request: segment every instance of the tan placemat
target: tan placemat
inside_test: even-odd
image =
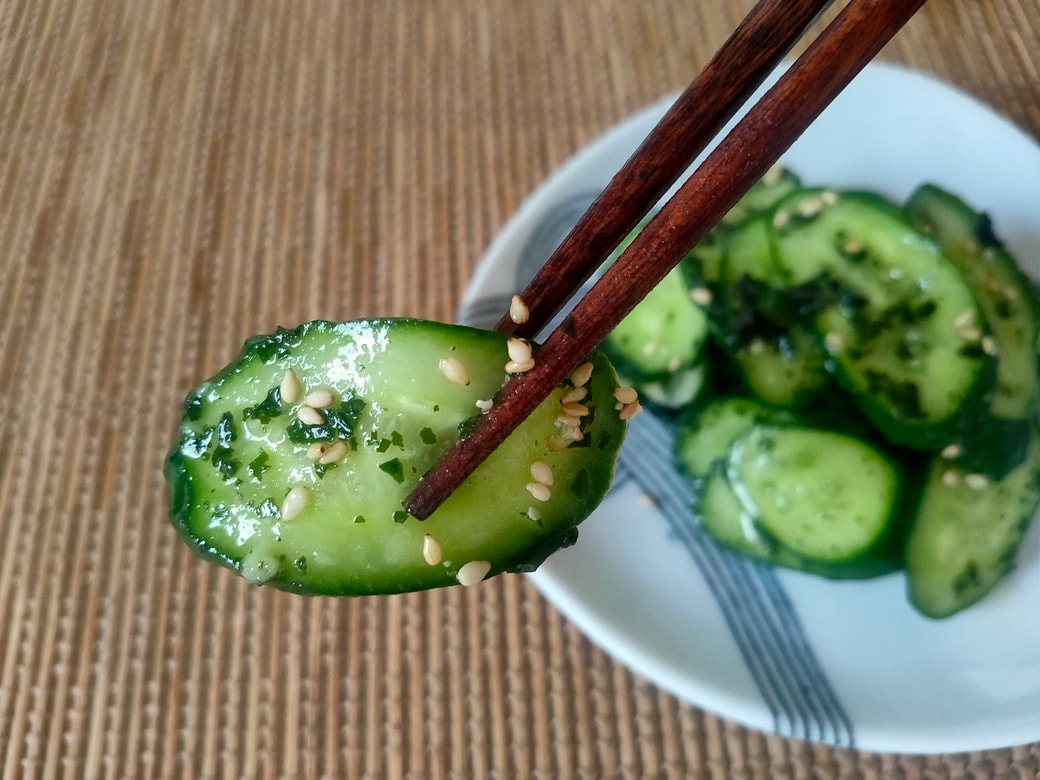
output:
[[[649,778],[654,777],[1031,777],[1040,773],[1040,743],[967,755],[891,756],[809,745],[744,729],[659,692],[593,647],[521,578],[507,576],[473,589],[364,600],[305,599],[254,587],[194,557],[168,527],[162,465],[184,392],[231,358],[246,335],[311,319],[393,314],[450,320],[478,256],[528,192],[572,152],[629,112],[683,85],[745,12],[750,2],[483,0],[312,2],[49,0],[0,3],[0,527],[0,770],[3,777]],[[1035,0],[933,0],[884,56],[939,75],[991,103],[1034,136],[1040,137],[1040,7]]]

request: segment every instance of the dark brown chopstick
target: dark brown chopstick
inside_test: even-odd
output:
[[[835,19],[711,153],[573,309],[537,352],[533,369],[508,381],[474,431],[464,437],[424,476],[404,505],[415,518],[427,518],[440,504],[584,358],[735,204],[926,1],[922,0],[851,0]]]
[[[517,323],[506,313],[495,329],[523,338],[534,337],[545,327],[692,163],[772,71],[812,23],[834,0],[760,0],[621,168],[520,295],[530,314],[525,322]]]

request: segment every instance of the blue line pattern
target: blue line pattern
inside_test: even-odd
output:
[[[673,432],[671,426],[648,410],[631,421],[620,459],[614,490],[631,480],[652,499],[701,572],[719,606],[750,673],[773,718],[775,731],[781,735],[850,746],[854,744],[852,725],[819,664],[795,610],[773,570],[720,548],[696,526],[693,513],[694,485],[672,467]]]
[[[652,498],[673,532],[698,567],[717,602],[744,661],[772,717],[776,734],[851,747],[855,744],[852,724],[824,673],[794,607],[773,569],[750,561],[718,546],[698,528],[694,518],[695,486],[674,468],[672,454],[674,435],[669,423],[647,410],[632,421],[619,461],[613,490],[631,481]],[[522,289],[560,242],[594,198],[596,193],[579,193],[553,210],[535,227],[525,245],[516,267],[515,290]],[[459,322],[479,327],[492,327],[508,309],[511,292],[469,301],[459,312]]]

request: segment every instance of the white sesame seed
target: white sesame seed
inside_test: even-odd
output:
[[[490,411],[493,405],[493,399],[479,399],[474,403],[480,411],[485,414]]]
[[[530,472],[535,481],[543,484],[547,486],[552,486],[554,482],[554,474],[551,466],[543,461],[537,460],[531,463],[530,468]]]
[[[571,444],[575,442],[579,442],[584,439],[584,435],[579,428],[573,427],[566,427],[559,430],[557,434],[550,436],[547,442],[549,449],[553,451],[560,451],[565,449]]]
[[[551,497],[551,489],[546,485],[540,482],[528,482],[525,487],[529,494],[536,500],[542,502],[548,501]]]
[[[643,355],[647,356],[651,356],[655,354],[659,351],[660,347],[659,342],[654,341],[650,341],[643,344],[642,351]]]
[[[942,480],[943,484],[949,487],[953,487],[957,484],[958,478],[957,472],[951,469],[952,470],[946,470],[942,475]]]
[[[670,373],[674,373],[678,371],[682,366],[682,360],[679,356],[675,356],[670,359],[667,367]]]
[[[835,205],[838,201],[839,198],[837,193],[831,190],[825,190],[820,194],[820,199],[824,205],[831,206]]]
[[[790,222],[790,213],[781,209],[775,213],[772,221],[773,227],[777,229],[782,229],[787,227]]]
[[[574,403],[583,401],[588,396],[588,389],[585,387],[577,387],[565,394],[561,399],[561,404]]]
[[[957,443],[952,443],[943,448],[940,454],[942,458],[949,460],[955,459],[959,457],[963,454],[963,446]]]
[[[826,332],[824,339],[825,345],[828,351],[832,353],[836,353],[841,352],[844,347],[844,339],[838,332]]]
[[[527,516],[533,521],[537,523],[541,520],[541,515],[537,508],[533,506],[530,506],[527,511]]]
[[[643,411],[642,407],[638,401],[637,402],[626,404],[619,413],[619,418],[624,421],[630,420]]]
[[[964,479],[966,485],[971,488],[977,490],[984,489],[990,483],[986,476],[982,474],[973,473],[965,476]]]
[[[590,380],[594,367],[593,363],[587,362],[578,366],[572,373],[570,377],[572,385],[576,388],[584,386]]]
[[[699,305],[704,306],[711,304],[713,297],[711,290],[705,287],[696,287],[691,290],[690,295],[691,300]]]
[[[532,358],[532,352],[531,347],[525,340],[514,338],[510,338],[507,342],[507,351],[512,362],[519,363],[524,363]]]
[[[968,326],[959,329],[959,333],[965,340],[972,341],[979,341],[982,337],[982,332],[979,328]]]
[[[329,449],[329,444],[325,442],[312,442],[307,449],[307,457],[313,460],[319,460],[325,456]]]
[[[329,447],[327,451],[318,459],[320,464],[328,465],[342,461],[348,453],[348,448],[345,442],[341,441],[337,441]]]
[[[985,353],[991,356],[997,355],[998,351],[997,345],[995,340],[992,336],[988,335],[982,338],[981,343],[982,348]]]
[[[442,559],[442,551],[439,543],[429,534],[425,534],[423,542],[423,557],[426,563],[432,566],[440,563]]]
[[[975,309],[967,309],[958,314],[954,321],[954,325],[958,328],[961,328],[969,326],[975,322]]]
[[[531,370],[535,365],[534,358],[521,362],[510,360],[505,365],[505,371],[510,374],[517,374],[524,373]]]
[[[297,414],[300,421],[306,425],[321,425],[325,423],[325,417],[320,411],[308,405],[304,405],[299,408]]]
[[[300,381],[294,370],[288,369],[283,376],[279,388],[280,395],[283,402],[290,404],[295,404],[301,399],[303,387]]]
[[[617,387],[613,392],[613,396],[619,403],[626,404],[634,402],[638,400],[638,393],[633,387],[622,386],[624,387]]]
[[[548,448],[552,451],[561,451],[567,448],[571,442],[570,440],[566,439],[561,435],[553,435],[548,438],[547,443]]]
[[[465,365],[458,357],[451,356],[441,358],[439,362],[439,368],[441,372],[449,381],[462,386],[468,386],[471,380],[468,370]]]
[[[297,485],[290,490],[283,501],[280,511],[282,519],[287,522],[296,518],[302,513],[309,503],[311,496],[311,491],[308,487],[301,485]]]
[[[822,200],[817,198],[808,198],[799,203],[798,210],[800,215],[807,218],[812,217],[818,214],[822,211],[824,204]]]
[[[322,388],[310,391],[305,395],[303,400],[306,405],[316,409],[324,409],[330,407],[334,400],[334,395],[330,390]]]
[[[528,321],[530,314],[528,307],[519,295],[513,295],[509,307],[509,315],[511,320],[515,323],[522,324]]]
[[[581,419],[578,417],[564,413],[557,415],[555,422],[560,426],[566,429],[569,428],[578,428],[581,423]]]
[[[657,501],[655,497],[649,493],[641,492],[638,497],[638,500],[641,505],[648,508],[652,508],[657,506]]]
[[[490,571],[491,567],[490,561],[471,561],[463,565],[457,573],[456,578],[460,585],[467,587],[475,585],[482,581]]]
[[[576,417],[580,417],[587,416],[590,412],[589,407],[584,404],[576,402],[562,404],[561,409],[564,413]]]
[[[615,402],[614,408],[617,412],[624,408],[625,404],[621,402],[617,402],[616,404]]]

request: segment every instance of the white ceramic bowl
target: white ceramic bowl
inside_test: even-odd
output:
[[[908,605],[902,573],[864,582],[835,582],[757,566],[718,549],[688,522],[689,489],[670,467],[669,428],[645,414],[632,426],[613,493],[582,526],[578,544],[553,556],[532,578],[542,593],[595,642],[643,676],[692,703],[755,728],[797,738],[879,751],[936,752],[985,749],[1040,740],[1040,522],[1034,522],[1020,550],[1017,569],[981,603],[945,621],[925,620]],[[808,184],[871,189],[898,200],[926,180],[948,188],[991,214],[997,232],[1035,278],[1040,278],[1040,146],[976,100],[934,80],[896,67],[876,64],[867,68],[782,159]],[[465,296],[459,319],[489,327],[504,312],[510,295],[521,288],[667,108],[669,98],[622,122],[574,157],[533,193],[489,249]]]

